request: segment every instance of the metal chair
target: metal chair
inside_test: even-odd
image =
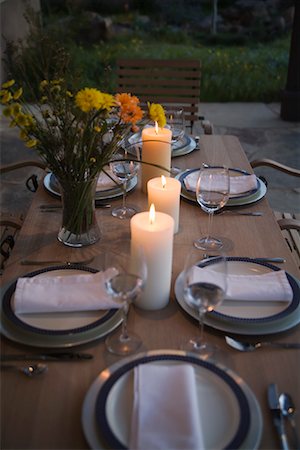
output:
[[[300,268],[300,214],[276,211],[273,212],[281,229],[284,237],[294,257],[299,268]],[[264,166],[269,167],[273,169],[278,170],[291,176],[300,177],[300,170],[283,164],[271,159],[258,159],[250,162],[251,166],[253,169]]]
[[[170,60],[158,59],[119,59],[117,62],[117,92],[130,92],[139,97],[142,107],[146,108],[148,101],[161,104],[165,107],[175,107],[184,110],[186,124],[192,134],[195,122],[200,121],[205,134],[213,134],[213,128],[211,123],[202,116],[198,116],[198,107],[200,99],[201,63],[197,60],[174,59]]]
[[[1,211],[0,218],[0,275],[3,271],[6,263],[15,244],[19,230],[21,229],[24,217],[23,214],[13,214],[9,212],[5,212]],[[46,166],[43,162],[37,161],[28,161],[30,160],[0,166],[0,174],[3,174],[27,167],[36,167],[45,170]],[[32,192],[35,192],[38,186],[38,178],[36,174],[32,174],[27,178],[25,183],[27,188]]]

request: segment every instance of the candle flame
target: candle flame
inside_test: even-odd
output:
[[[166,186],[166,179],[164,175],[161,175],[161,179],[162,187],[165,188]]]
[[[155,222],[155,207],[153,203],[152,203],[150,207],[149,214],[149,223],[152,224]]]
[[[159,122],[155,121],[155,131],[157,135],[158,133],[159,130],[158,129],[158,123]]]

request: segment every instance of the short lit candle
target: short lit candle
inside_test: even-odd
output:
[[[173,247],[173,241],[174,219],[165,213],[155,212],[154,204],[150,206],[150,211],[139,213],[132,217],[130,223],[132,248],[134,253],[134,245],[143,247],[147,265],[147,280],[145,289],[136,303],[138,307],[148,310],[156,310],[165,307],[169,301],[171,282]]]
[[[142,161],[147,163],[160,165],[168,170],[164,170],[147,164],[141,164],[142,174],[142,189],[145,194],[147,191],[147,183],[149,179],[157,177],[161,175],[168,175],[171,165],[171,144],[172,132],[166,128],[159,128],[156,123],[156,127],[147,127],[142,130]]]
[[[156,211],[162,212],[168,214],[173,217],[174,221],[174,233],[178,233],[179,223],[180,195],[181,189],[181,184],[179,180],[162,175],[161,177],[157,177],[152,179],[148,181],[147,185],[148,197],[148,205],[154,204]]]

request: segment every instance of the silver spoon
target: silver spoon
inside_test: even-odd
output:
[[[293,401],[291,397],[288,393],[281,393],[279,397],[279,403],[281,411],[284,417],[287,417],[290,423],[293,430],[294,436],[295,446],[294,448],[298,450],[300,449],[300,443],[299,438],[297,432],[296,424],[294,418],[295,412],[296,414],[296,409]]]
[[[32,377],[44,373],[48,370],[48,366],[44,364],[38,363],[39,364],[35,364],[26,366],[20,366],[8,364],[1,364],[1,369],[8,370],[15,370],[20,372],[24,374],[29,377]]]
[[[252,343],[244,342],[243,342],[233,339],[228,336],[225,336],[226,343],[237,350],[245,352],[253,351],[260,348],[265,347],[271,347],[289,349],[300,349],[300,343],[296,343],[274,342],[266,342],[268,341]]]

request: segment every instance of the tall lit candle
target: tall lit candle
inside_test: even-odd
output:
[[[145,194],[147,191],[147,183],[149,179],[164,175],[168,176],[171,165],[171,143],[172,133],[169,129],[163,128],[159,128],[156,122],[155,127],[147,127],[142,130],[142,161],[145,162],[162,166],[168,170],[164,170],[147,164],[142,164],[142,189]]]
[[[174,219],[165,213],[155,212],[154,205],[151,205],[150,212],[145,212],[139,213],[133,216],[130,223],[131,233],[131,239],[133,254],[135,246],[140,246],[143,248],[147,265],[147,280],[145,288],[136,303],[138,307],[148,310],[156,310],[165,307],[169,301],[171,282],[173,247],[173,241]]]
[[[173,217],[174,221],[174,233],[178,233],[179,223],[179,216],[180,200],[181,184],[179,180],[162,175],[161,177],[157,177],[152,179],[148,181],[147,185],[148,197],[148,203],[149,207],[153,202],[156,211],[162,212],[168,214]]]

